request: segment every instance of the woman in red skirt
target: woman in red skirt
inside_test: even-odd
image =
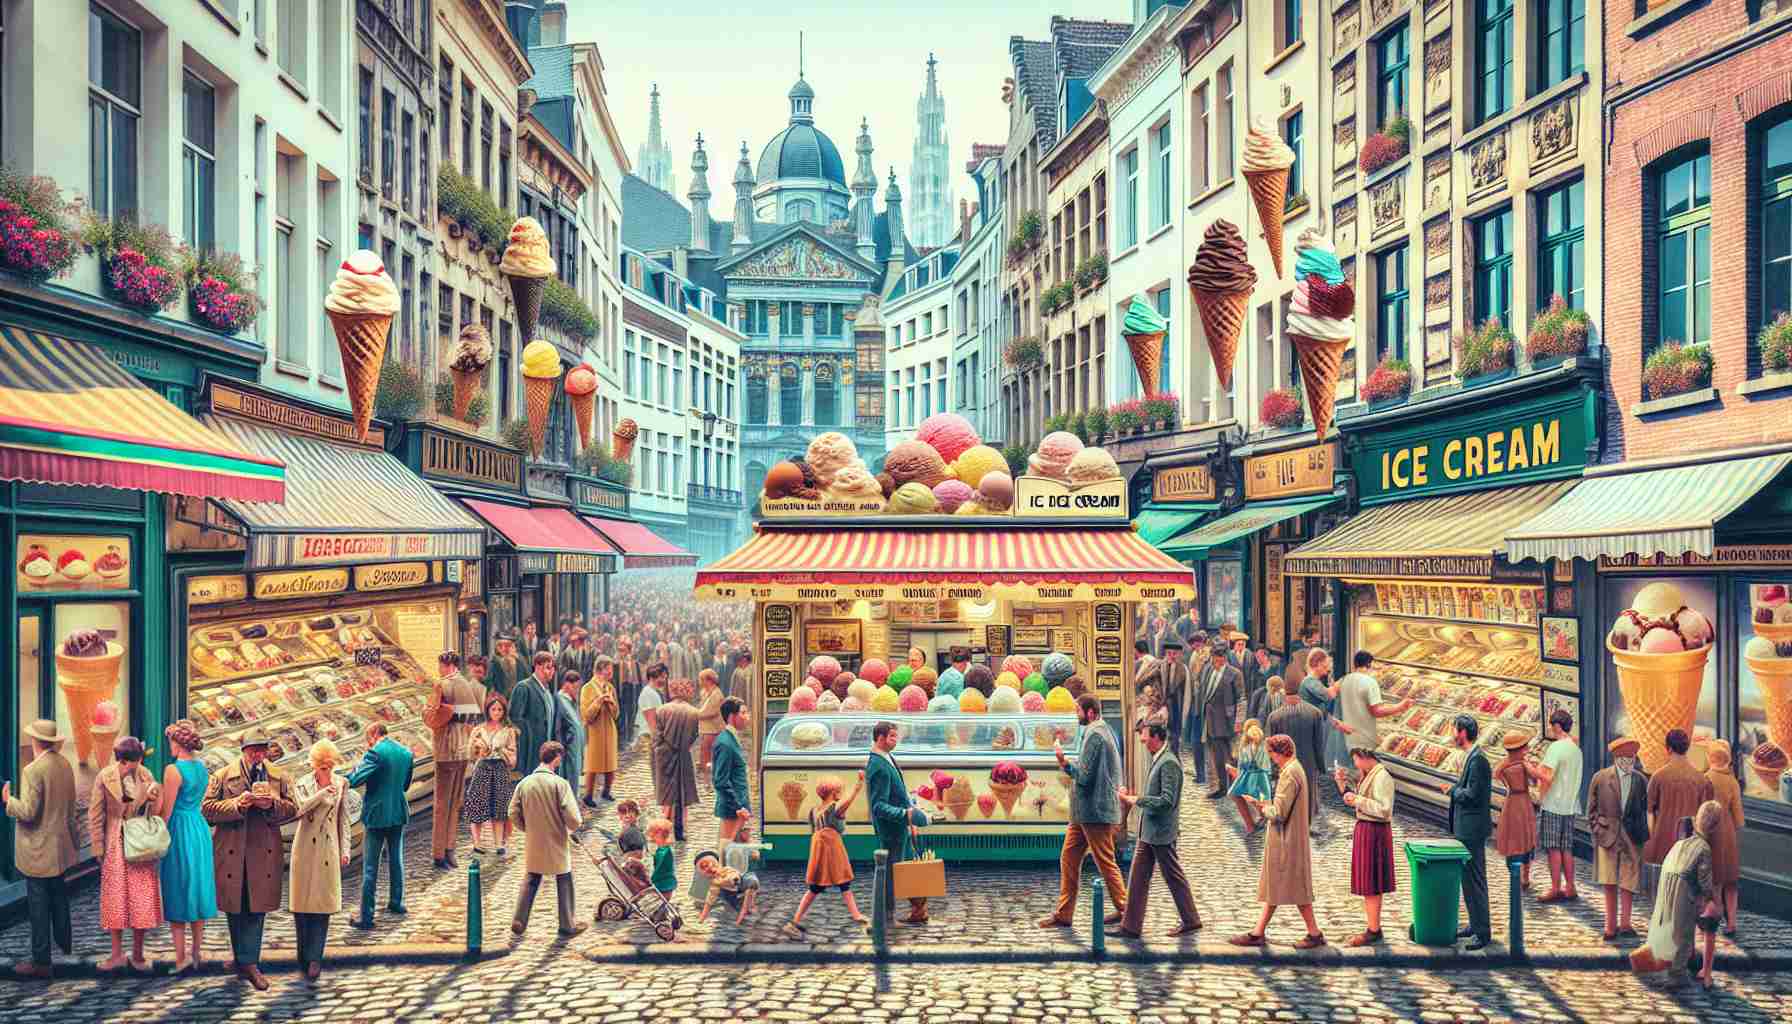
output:
[[[842,799],[842,785],[837,779],[825,778],[816,784],[816,794],[819,804],[808,813],[812,831],[811,848],[806,875],[808,887],[793,918],[782,930],[788,937],[800,938],[804,930],[800,923],[817,896],[831,886],[839,889],[852,920],[862,926],[867,920],[857,907],[851,887],[854,876],[843,840],[847,809],[857,800],[863,788],[865,774],[860,770],[854,789]]]
[[[1351,857],[1351,893],[1364,899],[1366,931],[1348,940],[1348,946],[1361,947],[1382,941],[1381,916],[1383,896],[1396,888],[1391,819],[1395,795],[1395,781],[1368,748],[1352,748],[1351,756],[1359,775],[1355,790],[1343,792],[1343,800],[1356,811],[1356,820]],[[1340,789],[1346,790],[1346,780],[1341,767],[1336,778]]]

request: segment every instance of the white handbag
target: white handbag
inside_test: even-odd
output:
[[[122,825],[123,856],[126,863],[137,864],[155,863],[167,854],[171,839],[166,823],[160,816],[151,813],[149,804],[145,802],[138,815],[125,819]]]

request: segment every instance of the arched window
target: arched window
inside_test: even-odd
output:
[[[746,475],[742,483],[744,493],[750,496],[759,493],[763,488],[764,479],[768,471],[766,464],[758,461],[752,461],[746,465]]]
[[[746,384],[746,422],[753,424],[765,424],[769,418],[767,380],[762,370],[749,373]]]
[[[784,223],[793,223],[801,221],[815,222],[815,207],[812,201],[806,200],[793,200],[786,205],[785,210]]]
[[[834,363],[824,360],[815,368],[815,426],[831,426],[838,425],[840,421],[836,391],[836,369]]]
[[[799,377],[799,369],[795,361],[784,363],[780,371],[780,422],[785,425],[797,425],[803,423],[802,404],[802,390]]]

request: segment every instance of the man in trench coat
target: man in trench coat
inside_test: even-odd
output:
[[[268,990],[269,984],[259,970],[265,913],[279,908],[285,871],[280,825],[296,816],[297,806],[286,780],[267,765],[269,737],[265,730],[254,726],[242,736],[240,758],[212,777],[201,805],[202,816],[213,826],[213,862],[218,905],[227,915],[236,973],[258,990]]]

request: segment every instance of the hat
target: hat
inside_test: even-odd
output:
[[[1162,647],[1167,650],[1170,649],[1182,650],[1184,646],[1181,640],[1173,635],[1164,637],[1162,643]]]
[[[1504,735],[1501,740],[1502,745],[1507,751],[1521,750],[1529,744],[1532,738],[1530,734],[1522,731],[1513,731]]]
[[[61,743],[66,737],[60,734],[54,721],[46,719],[38,719],[27,726],[24,731],[27,736],[47,744]]]
[[[249,729],[240,737],[239,746],[244,749],[254,746],[267,747],[271,741],[269,735],[265,729],[258,726]]]
[[[1245,641],[1249,641],[1251,637],[1247,633],[1234,630],[1227,635],[1230,642]]]
[[[1634,738],[1628,737],[1621,737],[1612,741],[1608,745],[1609,752],[1618,757],[1636,757],[1640,750],[1640,742]]]
[[[506,641],[514,643],[518,639],[514,630],[506,629],[498,632],[494,637],[494,641]]]

